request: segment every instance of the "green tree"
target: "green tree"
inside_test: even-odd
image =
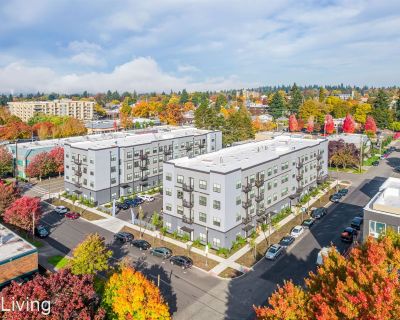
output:
[[[105,239],[97,234],[91,234],[86,237],[86,239],[75,248],[73,252],[73,258],[70,260],[69,265],[72,273],[76,275],[94,275],[102,271],[107,271],[109,268],[109,260],[112,255],[112,251],[108,249],[105,244]]]
[[[283,97],[279,92],[275,92],[272,98],[269,108],[269,113],[276,119],[286,114],[288,110],[285,104],[285,101]]]
[[[383,89],[379,89],[377,95],[374,100],[373,104],[374,108],[379,108],[388,109],[389,107],[389,98],[387,94]]]
[[[129,97],[126,97],[124,100],[120,109],[120,113],[125,115],[126,116],[130,116],[132,112],[132,109],[129,104]]]
[[[189,101],[189,96],[186,90],[187,89],[183,89],[180,97],[180,103],[183,104],[184,104]]]
[[[250,115],[247,110],[242,106],[239,110],[229,115],[224,125],[222,130],[223,134],[223,145],[231,144],[234,142],[236,142],[254,138],[254,131]]]
[[[321,105],[318,101],[311,99],[309,99],[305,101],[305,103],[300,107],[299,112],[299,117],[304,121],[308,121],[309,118],[312,117],[320,122],[321,117],[323,117],[323,115],[321,111]]]
[[[381,107],[377,107],[373,109],[372,115],[375,120],[376,124],[380,129],[391,128],[393,120],[393,115],[392,111],[386,108]]]
[[[225,107],[227,103],[227,100],[224,94],[220,93],[217,97],[216,99],[215,106],[216,111],[219,113],[221,109],[221,107]]]
[[[295,113],[297,114],[299,111],[299,109],[302,104],[303,100],[303,96],[300,90],[297,86],[295,82],[292,87],[290,92],[291,96],[290,103],[289,101],[289,106],[290,112]]]
[[[325,101],[326,93],[326,92],[325,88],[321,87],[319,89],[319,102],[323,103]]]
[[[400,121],[400,88],[398,91],[398,95],[396,103],[396,120],[399,121]]]

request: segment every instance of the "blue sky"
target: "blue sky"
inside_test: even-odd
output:
[[[357,1],[323,1],[256,0],[252,1],[184,0],[84,0],[11,0],[0,2],[0,92],[60,91],[66,92],[118,90],[139,92],[179,90],[183,88],[190,90],[214,90],[295,83],[314,84],[399,85],[400,65],[400,0]]]

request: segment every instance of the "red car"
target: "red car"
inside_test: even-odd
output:
[[[67,212],[65,215],[65,217],[69,219],[74,220],[78,219],[80,216],[80,214],[76,212]]]

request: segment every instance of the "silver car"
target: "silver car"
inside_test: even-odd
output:
[[[67,207],[63,206],[58,206],[53,210],[57,213],[61,215],[67,213],[69,211]]]
[[[277,244],[273,244],[273,245],[269,247],[265,254],[265,258],[269,260],[275,260],[284,252],[284,248],[281,245]]]

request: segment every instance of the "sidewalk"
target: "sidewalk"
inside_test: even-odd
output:
[[[43,247],[38,248],[38,256],[39,264],[51,272],[55,272],[57,271],[53,265],[48,262],[48,258],[55,256],[64,256],[66,255],[48,244],[47,242],[43,241],[42,240],[43,246]]]

